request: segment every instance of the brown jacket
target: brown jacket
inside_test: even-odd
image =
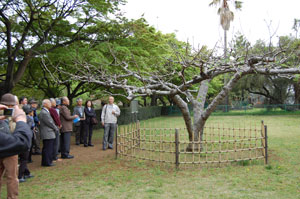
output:
[[[62,126],[61,130],[62,134],[64,132],[72,132],[73,130],[73,121],[76,117],[71,115],[71,113],[67,106],[63,105],[62,105],[60,109],[60,118]]]

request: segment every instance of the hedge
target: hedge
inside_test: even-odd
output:
[[[121,125],[128,124],[137,119],[141,121],[141,120],[145,120],[150,118],[159,117],[162,115],[162,107],[160,106],[151,106],[149,107],[139,107],[137,115],[132,114],[130,108],[120,108],[121,112],[121,114],[118,118],[118,124]],[[100,124],[101,119],[101,115],[102,109],[97,109],[99,110],[96,110],[97,119],[99,120],[99,124],[94,128],[101,128],[101,122]]]

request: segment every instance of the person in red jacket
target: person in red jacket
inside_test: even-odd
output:
[[[49,110],[50,114],[53,119],[55,124],[58,128],[58,129],[62,129],[60,128],[62,127],[60,118],[56,109],[56,100],[54,98],[50,98],[51,106],[51,108]],[[56,133],[56,137],[54,142],[53,159],[53,160],[57,160],[59,159],[58,156],[59,143],[60,143],[59,135],[59,131],[57,132]]]

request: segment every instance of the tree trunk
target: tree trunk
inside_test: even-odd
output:
[[[224,30],[224,58],[226,61],[227,57],[227,30]],[[229,96],[228,94],[225,98],[225,107],[226,105],[225,109],[225,112],[228,112],[229,100]],[[228,81],[228,78],[226,73],[224,76],[224,85],[226,85]]]
[[[152,94],[154,95],[151,95],[151,106],[157,106],[157,99],[158,99],[156,94]]]
[[[192,101],[194,116],[194,121],[193,128],[194,132],[193,133],[193,137],[190,137],[189,140],[192,141],[196,142],[200,141],[200,145],[198,144],[194,144],[190,143],[187,148],[187,151],[190,151],[197,150],[195,151],[202,150],[203,147],[201,142],[203,139],[204,128],[206,121],[207,120],[202,117],[203,111],[204,113],[205,104],[207,96],[209,85],[210,80],[206,80],[201,82],[196,99],[193,99]]]
[[[300,78],[298,81],[293,84],[295,94],[294,103],[295,104],[300,104]]]
[[[174,103],[178,106],[181,111],[182,112],[186,127],[187,127],[188,135],[189,135],[189,139],[193,138],[193,133],[194,133],[193,129],[192,120],[190,114],[190,110],[189,112],[188,104],[178,95],[176,95],[172,97]]]
[[[158,96],[159,101],[160,100],[164,107],[166,106],[166,102],[164,100],[163,96]]]
[[[147,105],[147,97],[145,96],[143,96],[143,106],[146,107]]]

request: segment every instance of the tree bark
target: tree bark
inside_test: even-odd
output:
[[[156,94],[152,94],[154,95],[151,95],[151,106],[157,106],[157,100],[158,98]]]
[[[186,127],[188,127],[187,128],[188,133],[189,137],[190,142],[192,137],[193,139],[193,132],[194,134],[193,128],[192,121],[190,113],[188,106],[188,104],[178,95],[176,95],[172,97],[174,103],[178,106],[181,111],[182,112]]]
[[[294,104],[300,104],[300,78],[298,81],[293,84],[295,95]]]

